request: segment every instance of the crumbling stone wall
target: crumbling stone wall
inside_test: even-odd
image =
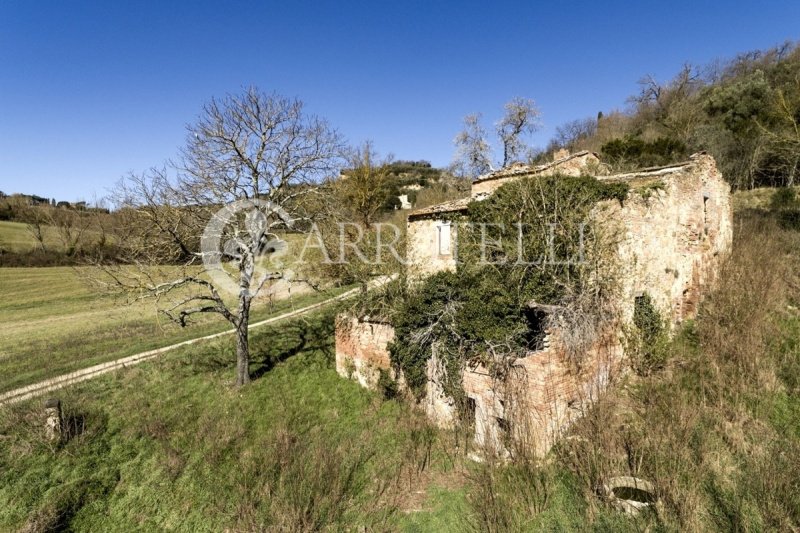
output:
[[[703,292],[714,280],[722,259],[730,248],[732,241],[732,210],[729,186],[722,178],[711,155],[697,154],[687,163],[650,172],[615,176],[604,179],[628,180],[634,189],[622,206],[609,202],[599,216],[609,224],[616,224],[622,233],[618,251],[622,292],[620,306],[623,321],[628,322],[632,319],[635,298],[647,292],[673,326],[694,317]]]
[[[366,320],[343,314],[337,317],[335,337],[336,371],[343,377],[356,380],[364,387],[375,389],[380,378],[381,370],[390,372],[390,377],[397,379],[391,371],[390,357],[387,346],[394,338],[394,328],[389,324],[383,322]]]
[[[426,372],[426,378],[427,380],[425,394],[422,401],[422,405],[428,418],[442,428],[451,428],[457,417],[457,408],[454,400],[447,395],[444,391],[444,380],[445,374],[440,360],[437,354],[436,344],[432,348],[432,357],[427,361]]]
[[[618,329],[600,336],[583,357],[579,369],[570,361],[558,338],[558,332],[551,332],[546,348],[517,360],[503,379],[493,379],[484,367],[477,366],[465,370],[463,383],[466,395],[474,400],[476,414],[475,441],[483,446],[500,449],[508,437],[524,442],[538,453],[545,453],[569,424],[604,390],[615,373],[619,371],[623,354],[621,327],[632,322],[635,298],[648,293],[673,326],[695,316],[701,296],[713,283],[723,257],[729,251],[732,240],[732,215],[729,186],[723,180],[710,156],[698,153],[687,163],[648,172],[600,178],[630,182],[633,190],[622,205],[615,201],[605,202],[595,213],[599,223],[618,236],[617,264],[619,269],[620,292]]]
[[[473,183],[471,189],[471,198],[478,200],[486,198],[503,185],[522,177],[534,176],[544,176],[558,174],[570,176],[578,176],[593,172],[599,165],[600,161],[596,155],[586,150],[575,154],[565,156],[550,163],[533,167],[522,164],[488,174],[477,179]]]
[[[472,400],[475,411],[475,443],[482,447],[503,453],[512,438],[517,444],[539,455],[545,454],[568,426],[582,415],[587,407],[606,389],[613,374],[617,371],[622,354],[622,346],[614,335],[603,335],[585,354],[579,369],[566,355],[555,331],[551,336],[548,346],[515,361],[503,376],[495,377],[482,365],[469,366],[463,375],[463,385],[466,396]]]
[[[600,336],[582,358],[578,368],[567,356],[557,332],[550,332],[546,348],[515,361],[503,379],[494,379],[483,366],[468,367],[463,376],[464,391],[475,405],[475,442],[487,448],[501,449],[509,437],[523,442],[539,454],[546,453],[560,435],[607,387],[614,375],[620,371],[623,355],[622,327],[632,322],[636,297],[648,293],[673,327],[695,316],[700,299],[713,283],[722,259],[730,249],[732,241],[732,212],[729,187],[718,171],[712,157],[697,153],[688,163],[646,172],[600,178],[630,182],[632,190],[625,202],[609,201],[598,207],[596,214],[599,223],[618,236],[617,262],[621,296],[616,303],[619,319],[611,329]]]
[[[596,224],[616,236],[614,248],[620,286],[616,308],[618,320],[601,333],[577,364],[569,358],[557,331],[549,331],[544,348],[514,361],[503,375],[494,375],[481,365],[468,366],[463,375],[463,387],[475,417],[475,442],[482,446],[501,451],[511,438],[540,454],[546,453],[562,432],[605,390],[622,367],[624,345],[623,330],[632,321],[636,297],[648,294],[673,327],[695,316],[700,300],[713,284],[723,258],[729,252],[732,241],[732,211],[729,187],[720,174],[712,157],[705,154],[696,154],[686,163],[635,173],[604,176],[598,179],[628,182],[632,190],[623,203],[613,200],[600,203],[593,213]],[[386,345],[393,336],[390,325],[383,324],[379,331],[351,322],[340,332],[337,326],[337,371],[341,361],[351,360],[358,369],[356,377],[363,384],[376,383],[374,368],[391,368]],[[445,268],[455,268],[455,259],[445,263],[430,260],[430,238],[437,219],[421,218],[409,222],[409,260],[426,264],[415,265],[421,277]],[[424,408],[432,420],[444,427],[451,426],[455,418],[455,403],[443,393],[435,352],[428,363],[428,388],[424,401]],[[513,178],[507,175],[496,181],[506,182],[532,173],[516,169]],[[463,205],[454,204],[441,209],[463,209]],[[486,191],[497,190],[493,183]],[[426,244],[415,250],[418,241]]]
[[[391,363],[388,345],[395,337],[394,327],[387,323],[366,318],[357,318],[344,313],[336,317],[335,352],[336,371],[342,377],[355,380],[363,387],[376,390],[382,372],[398,382],[398,390],[402,393],[408,393],[408,387],[403,376],[397,372]],[[434,421],[441,427],[451,427],[456,417],[456,403],[444,393],[443,378],[443,370],[434,349],[434,353],[427,363],[426,370],[427,383],[425,393],[420,404],[430,419]]]

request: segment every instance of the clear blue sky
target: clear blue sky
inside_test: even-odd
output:
[[[482,112],[490,125],[502,111],[502,104],[513,96],[533,97],[543,112],[544,127],[534,141],[543,147],[559,123],[622,107],[644,73],[663,79],[671,77],[685,61],[701,63],[800,37],[800,2],[673,1],[509,2],[348,2],[344,0],[312,2],[67,2],[0,0],[0,190],[73,200],[101,196],[121,175],[156,165],[173,156],[183,141],[185,124],[194,120],[204,100],[251,85],[303,99],[309,110],[329,119],[353,144],[371,138],[379,151],[404,159],[426,159],[437,165],[448,165],[453,155],[452,140],[465,113]]]

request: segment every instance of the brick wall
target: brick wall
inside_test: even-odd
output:
[[[395,377],[391,367],[388,345],[394,338],[394,329],[391,325],[379,322],[363,320],[343,314],[337,317],[335,337],[336,370],[343,377],[356,380],[363,386],[367,388],[376,389],[381,370],[389,372],[391,376]]]
[[[479,365],[467,367],[463,375],[463,388],[475,413],[475,441],[480,445],[501,450],[509,438],[515,439],[541,455],[545,453],[566,428],[605,390],[622,369],[623,355],[622,330],[632,321],[635,298],[647,292],[673,327],[695,316],[701,297],[713,286],[721,261],[729,251],[732,241],[732,213],[730,191],[710,156],[698,153],[687,163],[652,171],[603,177],[599,179],[626,181],[632,185],[632,191],[622,205],[616,200],[603,202],[593,212],[598,227],[606,229],[616,253],[616,274],[620,282],[619,297],[615,304],[617,318],[584,354],[579,367],[567,357],[558,331],[549,331],[545,348],[516,360],[502,378],[493,377],[487,369]],[[387,344],[395,336],[391,326],[343,317],[337,322],[336,343],[337,371],[344,376],[356,379],[364,386],[375,387],[381,368],[390,369]],[[435,351],[428,363],[428,389],[423,400],[427,415],[440,426],[452,426],[456,412],[455,403],[443,393],[441,371]],[[410,247],[409,258],[422,276],[444,268],[453,268],[454,264],[431,261],[430,253],[436,220],[420,220],[409,225],[409,243],[425,244]]]

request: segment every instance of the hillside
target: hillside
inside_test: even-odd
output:
[[[3,268],[0,272],[0,362],[0,392],[72,371],[199,336],[229,329],[229,324],[209,314],[199,318],[191,327],[182,328],[159,313],[156,302],[150,299],[128,301],[120,294],[109,294],[98,290],[98,286],[89,282],[91,277],[87,267],[50,267],[46,268]],[[290,299],[286,293],[279,293],[273,303],[261,299],[254,304],[254,319],[261,319],[322,300],[340,293],[344,288],[334,288],[312,295],[298,286]]]
[[[640,80],[638,92],[630,96],[628,109],[600,112],[597,116],[571,121],[559,127],[547,150],[548,155],[560,148],[575,150],[587,149],[600,153],[604,161],[621,170],[665,164],[681,160],[691,153],[705,150],[714,156],[723,174],[735,189],[751,189],[756,187],[794,185],[800,175],[800,50],[796,43],[788,42],[775,48],[744,53],[732,59],[701,66],[688,64],[670,80],[665,81],[646,76]]]
[[[190,127],[183,161],[189,168],[173,184],[159,168],[127,179],[126,200],[116,212],[58,207],[37,196],[1,212],[0,258],[0,278],[0,393],[69,371],[233,327],[236,334],[177,348],[146,362],[57,390],[64,417],[45,411],[47,397],[0,405],[0,531],[702,531],[799,531],[800,523],[800,153],[800,48],[790,44],[701,68],[687,67],[666,84],[646,77],[627,108],[563,125],[549,148],[557,161],[533,168],[515,163],[470,183],[424,161],[379,161],[369,142],[346,163],[340,134],[321,121],[290,123],[283,147],[265,140],[275,121],[260,111],[282,109],[278,117],[299,117],[300,102],[250,90],[205,105],[206,118]],[[356,288],[357,298],[300,318],[250,330],[252,322]],[[523,373],[526,387],[547,401],[525,404],[501,388]],[[258,289],[301,280],[307,292],[257,298]],[[272,208],[242,213],[220,205],[235,198],[249,209],[265,197],[299,217]],[[382,261],[385,223],[396,224],[395,242],[403,255]],[[218,258],[220,270],[232,275],[232,291],[199,265],[200,259]],[[450,409],[452,425],[433,425],[430,411]],[[522,120],[505,140],[521,155]],[[339,326],[352,321],[373,340],[370,344]],[[305,231],[317,237],[308,263],[304,259]],[[266,121],[243,128],[241,108]],[[366,367],[375,391],[352,381]],[[534,440],[552,429],[554,438],[541,447]],[[80,266],[93,258],[106,274]],[[570,380],[585,370],[593,381]],[[729,185],[735,190],[731,223]],[[298,167],[284,165],[299,152]],[[346,344],[363,358],[347,357]],[[327,293],[307,288],[318,281]],[[194,315],[197,327],[181,328]]]
[[[769,212],[737,211],[734,253],[724,266],[717,290],[704,301],[697,321],[687,324],[665,349],[666,367],[645,377],[630,376],[591,410],[544,462],[519,456],[514,464],[469,461],[470,445],[465,433],[435,430],[408,406],[338,378],[332,367],[332,313],[257,333],[252,340],[257,379],[241,392],[229,389],[232,361],[218,355],[230,350],[229,340],[222,340],[65,390],[61,395],[70,431],[68,442],[51,447],[41,439],[40,400],[0,410],[0,528],[98,530],[143,529],[216,530],[226,529],[343,530],[459,531],[586,530],[790,530],[799,526],[800,428],[800,316],[797,311],[798,232],[780,226]],[[597,499],[596,482],[610,475],[634,475],[653,481],[659,501],[654,510],[629,518]]]
[[[0,221],[0,249],[6,252],[23,253],[29,253],[37,248],[37,242],[25,223],[10,221]],[[45,245],[49,247],[57,247],[61,246],[55,228],[49,227],[45,229]]]

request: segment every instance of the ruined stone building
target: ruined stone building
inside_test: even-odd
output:
[[[624,202],[604,201],[595,214],[604,226],[616,228],[619,238],[615,247],[620,283],[617,326],[599,337],[585,352],[579,369],[569,362],[560,340],[563,332],[549,330],[542,348],[514,361],[511,371],[500,383],[481,365],[467,366],[462,378],[470,413],[474,418],[475,442],[480,446],[499,448],[504,437],[524,439],[539,453],[545,453],[569,424],[578,417],[623,367],[624,347],[621,330],[632,321],[635,301],[646,293],[673,327],[695,316],[701,297],[716,277],[721,261],[732,243],[732,217],[730,189],[719,173],[712,157],[701,152],[683,163],[631,173],[609,175],[594,153],[580,152],[541,166],[516,165],[478,178],[472,183],[471,197],[414,211],[408,216],[407,245],[409,279],[418,280],[436,272],[456,267],[457,228],[448,221],[447,214],[464,211],[470,202],[486,198],[504,184],[524,177],[548,175],[594,175],[600,180],[627,182],[631,190]],[[387,345],[395,336],[391,324],[353,317],[339,317],[336,334],[336,367],[340,375],[358,380],[364,387],[375,387],[382,372],[402,381],[391,367]],[[426,394],[422,405],[431,419],[444,428],[453,423],[456,416],[455,403],[443,393],[435,353],[428,362]]]

